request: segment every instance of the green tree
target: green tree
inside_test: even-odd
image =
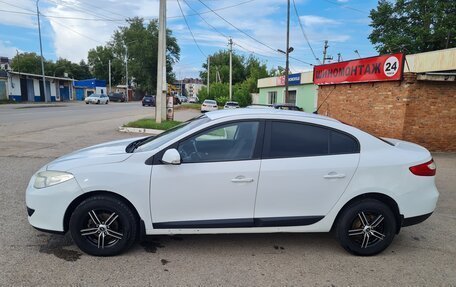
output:
[[[121,27],[113,33],[112,40],[106,45],[112,52],[112,56],[117,59],[125,59],[127,52],[126,46],[128,49],[128,62],[129,78],[134,80],[139,89],[146,92],[155,93],[156,87],[157,70],[158,28],[158,20],[152,20],[146,25],[143,19],[137,17],[128,20],[129,26]],[[168,28],[167,33],[167,53],[166,60],[167,82],[171,83],[175,80],[175,76],[172,70],[172,65],[179,60],[180,54],[180,47],[178,46],[176,38],[172,36],[172,32]]]
[[[41,68],[41,57],[39,56],[35,53],[21,53],[16,55],[16,56],[12,58],[11,68],[15,71],[27,73],[37,74],[41,74],[42,73]],[[50,75],[48,71],[45,68],[45,73],[46,75]]]
[[[66,73],[69,78],[80,79],[91,78],[92,76],[90,72],[89,67],[83,60],[78,64],[70,61],[66,59],[60,58],[56,62],[44,60],[45,75],[49,76],[64,77]],[[41,57],[34,53],[21,53],[12,58],[12,69],[15,71],[21,72],[41,75]]]
[[[109,46],[98,46],[95,48],[89,50],[88,55],[88,64],[92,70],[93,77],[104,80],[109,81],[109,62],[111,59],[111,77],[112,85],[125,84],[125,67],[124,63],[123,58],[114,57],[113,48]]]
[[[370,25],[373,29],[369,37],[370,41],[374,44],[377,50],[381,54],[404,50],[408,53],[415,53],[435,50],[456,47],[456,1],[442,0],[399,0],[392,2],[385,0],[380,0],[376,9],[371,10],[370,17],[372,21]]]
[[[221,83],[229,83],[229,51],[225,50],[221,50],[209,56],[210,58],[210,83],[214,83],[217,82],[217,70],[220,77]],[[237,83],[241,82],[246,79],[245,58],[233,52],[232,59],[232,64],[233,70],[232,74],[233,78],[232,81],[233,85]],[[202,82],[207,82],[207,62],[202,65],[205,70],[200,73],[200,78],[204,81]]]

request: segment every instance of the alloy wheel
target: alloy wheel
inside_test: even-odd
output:
[[[80,235],[86,238],[87,241],[101,249],[115,245],[119,241],[123,239],[123,230],[122,225],[119,219],[119,215],[114,212],[111,212],[107,210],[90,210],[83,224],[84,228],[80,230]]]

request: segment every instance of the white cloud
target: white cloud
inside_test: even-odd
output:
[[[321,25],[338,25],[341,23],[335,20],[319,16],[313,15],[305,15],[300,17],[304,25],[308,27],[316,26]]]
[[[15,47],[11,45],[12,44],[8,41],[6,41],[0,40],[0,56],[5,56],[11,59],[12,58],[16,55],[17,51],[22,52]]]
[[[15,0],[14,2],[10,0],[11,4],[2,3],[1,7],[9,11],[13,11],[10,13],[0,12],[1,20],[1,24],[20,27],[31,28],[36,28],[37,24],[36,16],[34,15],[20,14],[23,13],[28,13],[32,14],[36,13],[35,5],[31,5],[31,2],[27,0]],[[17,11],[19,13],[13,13]]]
[[[303,23],[305,29],[311,42],[320,42],[325,40],[329,40],[331,42],[344,42],[350,39],[350,35],[341,32],[341,27],[343,23],[332,19],[314,15],[305,15],[300,17]]]

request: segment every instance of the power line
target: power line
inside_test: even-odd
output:
[[[61,0],[58,2],[55,0],[47,0],[55,4],[64,6],[71,9],[85,13],[96,17],[112,21],[113,19],[100,14],[99,14],[87,9],[79,7],[75,4],[74,3],[68,4],[65,2],[64,2]]]
[[[179,0],[177,0],[177,3],[181,12],[188,29],[195,43],[202,55],[206,58],[206,56],[204,52],[202,50],[197,42],[191,29],[187,21],[186,17],[185,17],[181,6]]]
[[[211,13],[212,11],[220,11],[232,8],[249,3],[257,0],[246,0],[248,1],[241,2],[233,5],[217,8],[211,10],[201,12],[197,12],[194,14],[188,14],[185,16],[194,16]],[[178,18],[182,18],[182,16],[171,16],[166,18],[169,18],[167,19]]]
[[[209,26],[215,31],[224,37],[228,39],[229,37],[223,33],[221,32],[215,27],[207,21],[202,16],[201,14],[197,14],[199,13],[189,5],[186,0],[182,0],[192,11],[196,12],[197,15]]]
[[[277,50],[255,38],[237,27],[223,17],[214,10],[212,9],[201,0],[198,0],[198,1],[220,18],[228,24],[234,28],[238,31],[250,38],[256,42],[272,50],[273,51],[277,52]]]
[[[52,22],[57,24],[65,28],[70,31],[83,37],[98,43],[102,44],[104,43],[100,41],[90,37],[77,31],[62,23],[54,19]]]
[[[321,63],[317,57],[313,49],[307,36],[305,32],[299,15],[295,2],[295,0],[293,0],[293,4],[296,15],[298,19],[299,24],[303,35],[314,57],[316,61]]]
[[[29,9],[19,6],[18,6],[14,4],[9,3],[4,1],[0,1],[0,2],[8,5],[14,7],[27,11],[32,12],[34,16],[35,14],[36,16],[36,11]]]
[[[228,24],[241,33],[245,35],[254,41],[260,44],[277,53],[278,53],[278,50],[270,46],[255,38],[249,34],[237,27],[233,24],[227,20],[219,14],[213,9],[212,9],[201,0],[198,0],[200,3],[210,10],[216,15]],[[311,66],[314,64],[309,63],[293,57],[290,57],[290,58],[308,65],[312,65]]]
[[[109,18],[103,16],[95,15],[98,17],[103,17],[105,18],[89,18],[81,17],[59,16],[47,14],[45,16],[42,12],[41,15],[47,18],[67,19],[74,20],[94,21],[117,22],[125,22],[128,17],[117,13],[111,12],[108,10],[104,10],[112,14],[114,14],[125,17],[121,19]],[[247,0],[249,1],[244,1],[236,4],[213,9],[215,11],[220,11],[233,8],[239,6],[252,2],[257,0]],[[210,10],[199,12],[193,9],[194,13],[192,14],[186,14],[187,17],[194,16],[199,16],[205,14],[212,13],[212,11]],[[23,12],[15,11],[0,9],[1,12],[20,14],[29,15],[36,15],[36,13],[30,13],[30,14]],[[0,1],[1,2],[12,6],[18,8],[25,10],[25,11],[34,12],[34,11],[6,2]],[[170,19],[183,18],[183,15],[177,15],[173,16],[169,16],[166,18]],[[147,21],[158,19],[156,17],[139,17]],[[49,1],[55,3],[53,4],[61,5],[65,6],[65,4],[61,3],[60,4],[51,0]],[[91,10],[86,10],[77,8],[79,9],[76,9],[82,12],[89,11]],[[97,7],[93,3],[92,6]],[[74,8],[70,7],[67,5],[68,8]],[[138,17],[140,16],[131,16],[134,17]]]
[[[15,11],[9,10],[0,9],[0,12],[4,12],[8,13],[19,14],[27,15],[36,16],[36,13]],[[1,0],[0,2],[2,2]]]
[[[342,3],[332,1],[328,0],[323,0],[329,3],[340,7],[343,8],[354,11],[364,14],[369,14],[369,12],[356,8],[348,6]]]

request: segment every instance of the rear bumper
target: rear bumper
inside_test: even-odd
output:
[[[421,223],[422,222],[429,218],[432,214],[432,211],[431,213],[425,214],[423,215],[406,218],[405,217],[402,221],[402,227],[405,227]]]

